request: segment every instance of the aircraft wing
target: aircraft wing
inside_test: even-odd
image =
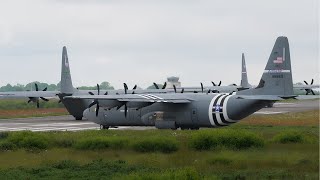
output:
[[[189,103],[194,100],[180,95],[178,96],[174,94],[160,94],[162,95],[156,94],[158,95],[150,94],[122,94],[120,95],[97,95],[71,96],[67,96],[63,98],[66,99],[83,99],[102,100],[116,100],[120,102],[137,102],[166,103],[178,103],[176,104],[185,103]]]
[[[0,92],[0,99],[16,99],[32,97],[39,98],[37,97],[53,98],[57,98],[57,94],[61,93],[58,91],[15,91],[17,92],[12,91],[10,92]]]

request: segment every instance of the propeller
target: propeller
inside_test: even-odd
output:
[[[99,102],[96,98],[89,106],[89,108],[90,108],[95,105],[96,105],[96,116],[98,116],[99,112],[99,107],[100,109]]]
[[[123,104],[117,107],[117,111],[118,110],[123,106],[124,106],[124,114],[126,118],[127,116],[127,110],[128,112],[127,102],[124,102]]]
[[[221,80],[218,85],[217,85],[212,81],[210,82],[214,85],[213,86],[221,86],[221,82],[222,84]]]
[[[162,87],[162,89],[165,89],[167,85],[167,83],[166,81]]]
[[[181,93],[184,93],[184,88],[182,88]]]
[[[153,84],[156,89],[160,89],[158,83],[157,85],[154,81]],[[162,87],[161,89],[165,89],[167,85],[167,82],[165,82]]]
[[[127,94],[128,89],[129,89],[127,84],[125,83],[123,83],[124,87],[125,94]],[[135,94],[134,90],[138,89],[137,88],[137,85],[135,85],[132,90],[133,90],[132,93],[133,94]]]
[[[100,87],[98,83],[97,86],[98,95],[100,95]],[[87,92],[91,95],[96,95],[92,92]],[[104,94],[104,95],[108,95],[108,91],[107,90]]]
[[[176,94],[177,91],[176,86],[174,84],[173,87]]]
[[[313,93],[311,94],[315,95],[314,91],[311,89],[305,89],[306,93],[307,96],[309,93]],[[312,79],[310,85],[312,85],[313,85],[314,79]],[[306,81],[303,82],[307,85],[309,85]]]
[[[212,91],[209,89],[207,93],[208,94]]]
[[[93,99],[95,100],[89,105],[89,109],[90,108],[95,105],[96,105],[96,116],[98,116],[100,107],[99,105],[99,101],[97,99]],[[97,86],[98,95],[100,95],[100,87],[98,83]],[[93,95],[95,94],[91,92],[87,92],[91,95]],[[106,95],[109,93],[107,92],[104,94]]]
[[[33,102],[35,102],[37,106],[37,108],[40,108],[39,98],[35,97],[29,97],[28,103]],[[35,83],[35,87],[36,91],[39,91],[39,88],[37,83]],[[49,100],[43,97],[40,97],[40,99],[43,99],[41,100],[48,102],[46,101],[50,101]],[[46,87],[41,91],[47,91],[47,87]]]
[[[203,94],[204,90],[203,83],[201,81],[200,85],[201,83],[201,91]]]

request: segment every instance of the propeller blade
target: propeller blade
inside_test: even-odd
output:
[[[166,81],[162,87],[162,89],[165,89],[167,85],[167,83]]]
[[[137,86],[136,84],[133,88],[132,94],[135,94],[134,90],[138,89],[137,88]]]
[[[314,80],[313,78],[310,85],[313,85]]]
[[[216,86],[216,85],[212,80],[211,83],[214,85],[212,86]]]
[[[35,85],[36,91],[38,91],[38,86],[36,82]]]
[[[128,89],[128,87],[126,83],[123,83],[124,87],[124,89]]]
[[[221,80],[218,85],[219,86],[221,86],[221,82],[222,84]]]
[[[97,101],[93,101],[88,107],[90,108],[96,104],[97,104]]]
[[[155,83],[152,84],[154,85],[156,89],[159,89],[159,86]]]
[[[43,91],[47,91],[47,87],[43,89]]]
[[[307,86],[309,84],[305,81],[304,81]]]
[[[199,83],[201,84],[201,88],[202,94],[204,92],[203,83]]]
[[[96,112],[96,117],[97,117],[99,113],[99,107],[100,109],[99,104],[97,101]]]
[[[127,113],[128,107],[127,109],[127,104],[125,102],[125,106],[124,104],[125,108],[124,112],[126,118],[127,117]]]
[[[37,108],[40,108],[39,100],[37,100]]]
[[[312,89],[311,92],[314,96],[315,94],[313,90]]]
[[[105,94],[104,92],[104,95],[108,95],[108,90]]]
[[[184,88],[182,88],[181,93],[184,93]]]
[[[119,105],[121,106],[118,106],[116,110],[118,110],[124,105]]]
[[[95,94],[91,92],[87,92],[91,95],[93,95]]]
[[[209,89],[207,93],[208,94],[212,91]]]
[[[31,98],[30,100],[29,98],[28,103],[32,102]]]
[[[136,84],[133,88],[133,90],[137,89],[137,85]]]
[[[100,87],[98,83],[97,85],[98,95],[100,95]]]
[[[124,87],[125,94],[127,94],[128,87],[126,83],[123,83]]]
[[[174,84],[173,86],[175,93],[177,92],[176,87]]]
[[[40,97],[41,99],[47,102],[48,100],[49,102],[49,100],[43,97]]]

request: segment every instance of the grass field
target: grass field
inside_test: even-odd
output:
[[[0,100],[0,119],[22,118],[31,117],[37,117],[52,116],[67,115],[69,114],[62,103],[58,103],[58,100],[52,99],[48,102],[44,102],[40,101],[40,107],[42,108],[36,108],[36,104],[32,103],[27,103],[27,100],[11,100],[2,99],[4,100]]]
[[[25,132],[0,132],[0,177],[4,179],[94,179],[140,179],[319,179],[319,110],[300,113],[290,113],[278,115],[258,116],[252,116],[233,126],[217,129],[202,129],[198,131],[182,131],[158,130],[134,131],[130,130],[122,131],[113,130],[68,132],[43,132],[39,133]]]

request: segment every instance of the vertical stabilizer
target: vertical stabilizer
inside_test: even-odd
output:
[[[278,37],[273,48],[262,76],[260,80],[259,85],[254,89],[244,91],[240,91],[239,94],[265,95],[275,95],[283,97],[288,97],[293,96],[293,85],[292,78],[291,61],[289,47],[288,38],[282,36]]]
[[[69,94],[73,94],[74,90],[72,83],[71,75],[70,70],[70,66],[68,58],[67,51],[66,47],[64,45],[62,55],[62,60],[61,77],[61,93]]]
[[[243,88],[251,88],[251,86],[248,82],[248,80],[246,66],[244,53],[242,53],[242,64],[241,79],[241,85],[239,85]]]

